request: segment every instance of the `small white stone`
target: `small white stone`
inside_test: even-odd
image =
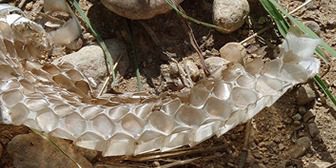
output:
[[[222,27],[224,30],[221,31],[224,33],[229,33],[234,31],[241,27],[244,23],[246,18],[248,15],[250,10],[249,8],[249,4],[247,0],[214,0],[213,5],[213,17],[214,23],[218,26]]]

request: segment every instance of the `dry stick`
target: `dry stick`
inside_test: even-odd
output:
[[[164,164],[166,165],[159,166],[156,168],[169,168],[177,166],[180,166],[191,163],[196,160],[200,159],[202,157],[198,157],[194,158],[183,160],[176,161],[172,163]]]
[[[201,61],[202,68],[206,76],[210,76],[208,75],[210,74],[207,68],[206,67],[203,55],[202,56],[202,52],[198,44],[196,39],[195,38],[193,31],[189,23],[184,19],[181,20],[185,23],[184,24],[183,26],[184,26],[188,33],[189,39],[193,47],[196,51],[197,52],[199,57]],[[182,13],[185,13],[183,9],[180,5],[177,5],[179,9]]]
[[[219,145],[221,146],[217,146],[208,148],[202,148],[192,149],[192,148],[180,150],[167,152],[160,152],[152,154],[148,154],[144,156],[136,157],[131,157],[125,158],[125,160],[134,161],[147,161],[155,159],[165,158],[170,157],[177,157],[183,155],[183,156],[197,154],[202,154],[212,152],[219,151],[227,149],[227,146],[225,145]]]
[[[265,32],[269,29],[273,27],[273,23],[272,25],[270,25],[260,30],[252,35],[248,37],[239,43],[242,44],[243,46],[243,44],[259,35]],[[293,10],[289,12],[290,15],[294,13],[302,8],[312,1],[313,0],[309,0],[307,1]],[[287,16],[283,16],[286,18],[287,18]]]
[[[112,77],[110,74],[105,81],[102,88],[99,93],[98,96],[101,96],[106,88],[109,82],[112,78]],[[112,68],[112,71],[114,71],[118,65],[121,58],[121,56],[119,56],[118,59]]]

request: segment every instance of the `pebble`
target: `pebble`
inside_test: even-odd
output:
[[[331,163],[319,160],[315,161],[311,163],[308,164],[307,168],[327,168],[331,166],[332,164]]]
[[[308,124],[308,127],[309,133],[312,138],[316,137],[319,133],[319,130],[316,124],[317,123],[312,122]]]
[[[280,146],[278,146],[280,151],[281,151],[285,149],[285,144],[284,146],[281,142],[279,145]]]
[[[302,118],[302,116],[298,113],[296,113],[293,117],[292,115],[292,119],[296,121],[300,121]]]
[[[292,158],[297,158],[304,155],[307,149],[309,149],[312,143],[312,142],[309,137],[300,137],[302,138],[297,139],[296,143],[289,151],[289,156]]]
[[[298,109],[298,112],[302,115],[304,115],[307,111],[307,110],[304,106],[300,106]]]
[[[199,69],[195,63],[191,60],[186,60],[183,62],[184,68],[187,74],[189,74],[191,78],[194,82],[198,80],[200,76],[200,72],[201,73]]]
[[[315,116],[312,111],[307,111],[304,115],[303,117],[303,121],[307,123],[310,122],[314,121]]]
[[[230,33],[238,29],[245,23],[245,19],[246,19],[250,11],[250,9],[249,4],[247,0],[214,0],[213,3],[213,17],[214,23],[218,26],[222,27],[224,29],[218,30],[224,33]]]
[[[305,21],[304,24],[308,27],[314,32],[317,34],[320,34],[321,32],[321,28],[319,24],[314,21]]]
[[[295,94],[297,103],[299,105],[306,105],[311,102],[316,98],[316,95],[313,89],[307,85],[302,85],[302,86],[298,88]]]
[[[98,84],[102,83],[102,81],[105,77],[107,73],[105,61],[105,56],[103,51],[100,46],[96,45],[89,45],[85,46],[78,51],[64,56],[54,60],[52,63],[56,65],[65,62],[67,62],[75,66],[80,71],[89,79],[93,79],[96,86],[91,86],[95,88]],[[124,44],[118,40],[114,39],[106,40],[106,44],[109,50],[114,61],[117,61],[120,56],[121,58],[117,66],[117,70],[122,76],[126,73],[129,63],[127,52],[126,48]]]
[[[39,167],[56,167],[77,168],[76,164],[61,152],[54,146],[49,142],[38,135],[31,133],[27,134],[23,134],[15,136],[7,145],[7,150],[10,156],[13,160],[13,164],[16,168]],[[58,140],[53,141],[83,168],[88,168],[92,167],[91,163],[84,157],[78,152],[76,152],[75,147],[67,141],[58,139]]]

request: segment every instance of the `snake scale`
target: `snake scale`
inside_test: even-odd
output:
[[[220,136],[236,126],[249,120],[265,107],[270,106],[290,88],[297,84],[306,80],[318,73],[320,64],[319,60],[313,57],[314,48],[319,44],[319,40],[299,36],[294,33],[289,33],[280,47],[280,52],[275,59],[264,61],[260,59],[256,59],[247,63],[231,62],[227,68],[221,71],[218,78],[203,79],[188,91],[178,94],[149,95],[142,93],[127,93],[120,95],[106,95],[98,98],[91,95],[89,84],[85,76],[72,65],[65,63],[58,65],[37,63],[38,57],[50,50],[49,44],[53,42],[47,37],[45,30],[38,24],[25,18],[21,12],[8,5],[0,5],[0,88],[1,122],[8,124],[24,125],[53,136],[71,140],[77,145],[85,148],[102,151],[103,156],[130,155],[135,155],[155,150],[166,151],[186,145],[193,146],[215,135]]]

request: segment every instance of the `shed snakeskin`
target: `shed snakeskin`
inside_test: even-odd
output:
[[[166,151],[186,145],[193,146],[215,135],[220,136],[236,126],[249,120],[265,107],[270,106],[290,88],[298,83],[303,82],[318,73],[320,64],[319,60],[313,57],[314,48],[319,44],[319,40],[298,36],[293,33],[289,33],[280,48],[280,53],[277,58],[263,62],[260,58],[247,63],[231,62],[228,68],[220,72],[219,78],[213,78],[203,79],[188,91],[175,95],[166,93],[158,96],[141,93],[127,93],[120,95],[107,95],[97,98],[91,95],[90,87],[85,76],[70,64],[63,64],[59,65],[47,64],[41,65],[36,61],[40,55],[48,51],[52,42],[43,28],[38,24],[26,19],[18,9],[5,5],[0,5],[0,87],[1,121],[6,124],[23,125],[43,132],[53,136],[71,140],[77,145],[85,148],[102,151],[103,156],[130,155],[135,155],[155,150]]]

